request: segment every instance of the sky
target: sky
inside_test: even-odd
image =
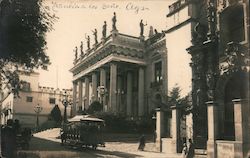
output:
[[[146,24],[144,34],[148,37],[149,27],[152,26],[159,31],[167,29],[167,23],[166,16],[168,12],[168,6],[176,0],[146,0],[142,1],[136,0],[132,1],[118,0],[111,0],[107,1],[99,0],[94,0],[90,1],[84,0],[47,0],[44,5],[59,18],[54,25],[54,30],[48,33],[46,39],[48,48],[46,52],[50,59],[52,64],[48,67],[48,71],[40,70],[39,86],[48,86],[57,88],[72,88],[72,73],[68,71],[73,67],[74,51],[75,46],[80,46],[80,42],[83,41],[84,46],[84,50],[86,50],[86,44],[85,35],[89,35],[91,39],[91,45],[94,44],[92,31],[96,28],[98,32],[98,41],[101,41],[101,34],[104,21],[107,21],[107,35],[110,34],[112,23],[113,12],[116,12],[117,20],[117,28],[119,32],[135,36],[139,36],[140,30],[139,23],[142,18],[145,24]]]

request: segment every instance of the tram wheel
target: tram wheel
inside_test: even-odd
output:
[[[92,149],[96,150],[97,149],[97,145],[92,145]]]

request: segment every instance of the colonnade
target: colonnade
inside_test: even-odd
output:
[[[126,67],[120,66],[118,62],[111,62],[104,67],[100,67],[94,71],[91,72],[74,81],[73,82],[73,105],[72,116],[76,115],[78,110],[88,109],[92,101],[100,101],[103,105],[103,110],[115,113],[126,112],[127,117],[137,116],[142,117],[145,112],[144,104],[145,82],[144,83],[145,78],[144,67],[140,66],[136,67],[132,69],[126,69]],[[132,86],[137,85],[138,89],[137,90],[137,96],[138,100],[136,104],[134,102],[135,97],[133,97],[134,91]],[[124,95],[125,100],[121,100],[119,95]],[[103,88],[104,94],[100,94],[100,88]],[[134,106],[138,106],[138,108],[135,115]],[[124,73],[118,72],[121,68]],[[125,107],[119,107],[122,103]],[[93,86],[90,89],[90,83]],[[138,75],[134,75],[134,73],[138,73]],[[83,83],[86,85],[83,87]],[[82,94],[84,89],[84,95]]]

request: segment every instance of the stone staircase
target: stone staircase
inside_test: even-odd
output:
[[[207,158],[207,150],[203,149],[195,149],[195,158]]]

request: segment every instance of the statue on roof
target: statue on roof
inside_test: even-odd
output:
[[[83,42],[81,40],[80,50],[81,52],[81,57],[83,54]]]
[[[94,36],[95,42],[96,45],[98,43],[97,36],[97,29],[93,30],[95,31],[92,31]]]
[[[78,54],[78,50],[77,45],[74,50],[75,54],[75,60],[77,60]]]
[[[140,27],[140,36],[143,36],[144,32],[144,26],[148,25],[147,24],[143,24],[143,20],[141,18]]]
[[[159,34],[158,33],[157,29],[154,29],[155,34]]]
[[[149,35],[149,37],[152,37],[154,34],[153,28],[154,27],[150,26]]]
[[[114,11],[114,15],[112,19],[112,30],[117,30],[116,25],[117,20],[116,17],[116,13]]]
[[[103,38],[106,38],[106,34],[107,26],[106,21],[104,21],[103,29],[102,32]]]
[[[87,37],[85,33],[85,38],[87,41],[87,49],[90,49],[90,37],[88,35]]]

